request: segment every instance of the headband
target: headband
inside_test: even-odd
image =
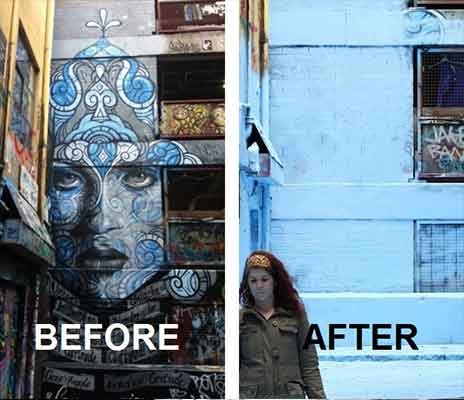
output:
[[[271,268],[271,263],[268,257],[264,255],[258,254],[254,254],[248,258],[246,264],[246,268],[257,267],[267,268]]]

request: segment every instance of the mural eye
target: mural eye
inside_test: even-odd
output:
[[[77,174],[73,172],[65,171],[56,171],[54,178],[54,184],[57,190],[61,190],[63,191],[68,190],[72,190],[82,185],[82,178]]]
[[[153,185],[156,181],[156,175],[152,172],[144,168],[134,168],[127,172],[123,178],[123,183],[130,188],[137,189],[143,189]]]

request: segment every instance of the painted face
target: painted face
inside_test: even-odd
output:
[[[164,230],[163,221],[161,173],[159,166],[138,165],[135,161],[129,166],[124,163],[129,152],[124,153],[120,146],[102,145],[99,149],[99,158],[109,161],[109,166],[103,162],[100,166],[93,160],[86,164],[86,157],[82,157],[79,162],[63,159],[54,163],[54,173],[52,197],[52,216],[54,224],[54,237],[57,250],[57,261],[59,266],[79,272],[79,280],[76,274],[66,274],[63,279],[73,288],[84,292],[91,297],[110,298],[123,298],[140,286],[147,277],[155,271],[164,260],[163,245]],[[139,149],[134,145],[133,154],[142,155]],[[120,156],[109,157],[113,153]],[[90,146],[84,146],[87,152]]]
[[[262,268],[251,268],[248,274],[247,282],[250,289],[252,295],[256,303],[269,303],[273,304],[274,300],[274,279],[272,275]]]
[[[195,162],[195,156],[188,154],[179,144],[162,140],[148,143],[103,143],[95,144],[79,141],[56,147],[55,152],[53,187],[51,194],[53,230],[58,268],[52,272],[70,289],[92,298],[122,299],[128,296],[141,286],[164,262],[164,239],[165,233],[163,216],[161,170],[161,165],[176,165],[186,162]]]

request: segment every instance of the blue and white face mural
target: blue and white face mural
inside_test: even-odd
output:
[[[51,82],[51,127],[54,141],[53,182],[51,193],[53,234],[57,253],[57,268],[50,273],[65,286],[82,297],[114,301],[126,298],[151,277],[165,260],[162,180],[161,167],[169,166],[201,164],[201,158],[188,152],[183,145],[175,141],[157,140],[156,62],[154,58],[137,59],[128,57],[122,50],[112,45],[106,38],[106,31],[113,26],[120,26],[120,21],[106,21],[106,11],[101,10],[99,23],[91,21],[86,26],[100,28],[103,36],[94,44],[82,51],[72,60],[55,64]]]

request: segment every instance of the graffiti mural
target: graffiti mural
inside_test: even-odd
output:
[[[177,263],[202,262],[223,262],[224,258],[224,225],[220,223],[171,223],[169,229],[169,247],[171,260]]]
[[[225,114],[224,104],[218,103],[178,103],[162,102],[162,121],[160,129],[163,136],[168,137],[191,137],[216,136],[223,137],[225,133]]]
[[[18,335],[19,311],[18,304],[20,300],[17,291],[9,287],[5,286],[0,282],[0,398],[14,398],[18,375],[18,365],[17,353],[19,353],[18,342]]]
[[[178,306],[173,308],[173,314],[172,319],[179,324],[181,333],[179,343],[180,350],[171,352],[172,360],[178,364],[192,364],[197,365],[208,364],[219,365],[224,363],[225,330],[224,327],[224,308],[220,305],[216,306],[200,306],[190,307]]]
[[[60,368],[45,368],[43,375],[43,388],[44,398],[84,398],[94,393],[104,398],[118,399],[141,398],[147,399],[158,398],[224,398],[225,393],[224,374],[213,367],[193,369],[180,368],[176,370],[164,367],[162,371],[158,367],[151,371],[139,372],[132,371],[128,373],[116,370],[108,373],[98,370],[89,371],[81,370],[68,370]]]
[[[423,173],[447,174],[458,173],[462,174],[464,171],[464,126],[457,124],[422,124],[422,144],[422,169]]]
[[[206,103],[190,121],[193,134],[199,129],[205,135],[181,140],[186,127],[171,136],[159,134],[157,71],[157,57],[131,57],[107,39],[112,27],[121,26],[121,20],[109,18],[108,10],[99,10],[99,20],[86,22],[86,27],[100,30],[102,37],[69,60],[55,60],[52,66],[50,109],[50,126],[53,145],[52,185],[49,194],[51,205],[50,216],[56,253],[56,267],[49,271],[50,310],[53,323],[58,326],[64,323],[100,323],[104,329],[113,323],[124,323],[130,330],[133,323],[179,323],[189,333],[177,338],[183,352],[151,350],[145,346],[136,351],[130,346],[122,351],[111,351],[101,340],[90,350],[58,350],[50,352],[48,368],[44,371],[42,392],[49,398],[86,397],[90,392],[117,399],[138,397],[147,398],[220,398],[224,396],[224,273],[223,269],[224,225],[220,218],[224,205],[218,203],[213,210],[201,208],[201,219],[189,210],[174,225],[167,209],[169,190],[166,171],[189,170],[193,174],[207,169],[211,175],[218,171],[223,181],[224,144],[224,107],[223,101]],[[191,205],[199,193],[181,191],[181,197]],[[182,363],[194,364],[188,371],[173,367]],[[111,337],[116,344],[124,339],[116,330]],[[195,269],[187,269],[188,260],[196,262]],[[60,368],[63,363],[76,365],[73,369]],[[170,258],[171,247],[176,250],[176,261]],[[154,365],[167,364],[165,368],[157,370]],[[173,241],[178,239],[180,247],[172,247]],[[80,366],[91,363],[91,370]],[[223,195],[216,202],[223,202]]]
[[[165,258],[161,175],[160,168],[167,166],[202,164],[201,154],[190,153],[181,143],[157,139],[156,86],[154,79],[156,68],[155,59],[148,59],[150,67],[135,58],[128,58],[122,50],[112,45],[105,36],[110,27],[117,26],[121,21],[108,21],[106,10],[100,10],[100,22],[90,21],[87,26],[101,28],[102,38],[78,54],[73,60],[55,65],[51,85],[51,118],[54,143],[54,173],[51,197],[54,239],[57,249],[57,269],[51,272],[65,287],[82,296],[99,299],[123,299],[132,293],[157,271]]]

